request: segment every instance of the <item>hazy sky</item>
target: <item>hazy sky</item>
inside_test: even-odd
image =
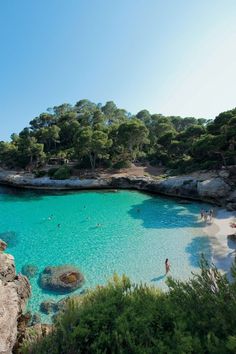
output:
[[[87,98],[95,102],[104,103],[109,100],[114,100],[117,105],[133,113],[145,108],[154,113],[212,118],[220,112],[236,107],[236,0],[7,0],[1,0],[0,7],[0,140],[8,139],[12,132],[19,132],[30,120],[49,107],[66,102],[73,104],[80,99]]]

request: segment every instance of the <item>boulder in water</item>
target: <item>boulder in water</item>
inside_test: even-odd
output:
[[[27,264],[22,267],[22,274],[28,277],[29,278],[31,278],[35,276],[38,271],[38,267],[32,264]]]
[[[64,265],[62,266],[46,267],[41,274],[40,279],[40,284],[43,289],[51,290],[64,293],[65,292],[70,292],[75,290],[82,286],[84,279],[83,274],[76,267],[69,265]]]
[[[40,311],[46,314],[53,313],[51,312],[56,312],[57,310],[57,305],[55,301],[49,299],[44,301],[40,304]]]

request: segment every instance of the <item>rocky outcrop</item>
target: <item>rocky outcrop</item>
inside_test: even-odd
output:
[[[44,301],[40,304],[40,311],[46,314],[48,314],[58,311],[58,307],[56,302],[53,300],[49,299]]]
[[[94,189],[134,189],[187,199],[192,199],[210,202],[223,206],[228,204],[228,208],[236,210],[235,184],[231,170],[222,170],[217,173],[188,176],[180,176],[163,178],[147,177],[111,177],[91,179],[81,179],[74,177],[64,180],[53,180],[48,177],[36,178],[31,174],[11,172],[7,171],[0,171],[0,183],[23,188],[47,189],[56,190],[71,190]]]
[[[210,179],[203,181],[197,183],[197,188],[199,196],[203,198],[209,198],[218,200],[219,199],[229,195],[231,189],[230,185],[225,182],[222,178],[219,177],[217,178]]]
[[[2,252],[6,250],[7,246],[6,242],[4,242],[4,241],[0,239],[0,252]]]
[[[17,337],[17,333],[18,319],[24,310],[28,299],[30,295],[31,291],[29,282],[27,278],[21,274],[17,275],[15,270],[14,257],[8,254],[0,253],[0,354],[8,354],[12,353],[13,345],[14,347]]]
[[[29,278],[33,277],[37,274],[38,270],[38,267],[32,264],[27,264],[22,267],[22,274],[28,277]]]
[[[67,292],[71,292],[81,287],[84,281],[84,278],[82,274],[76,267],[69,265],[62,265],[64,266],[46,267],[40,276],[40,286],[45,289],[50,290],[57,291],[61,293]]]

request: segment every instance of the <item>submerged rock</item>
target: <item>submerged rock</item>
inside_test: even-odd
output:
[[[49,299],[44,301],[40,304],[40,311],[46,314],[51,314],[49,313],[56,312],[58,310],[57,303],[53,300]]]
[[[83,282],[84,282],[84,278],[81,272],[76,267],[69,265],[62,266],[46,267],[41,274],[40,279],[40,286],[44,289],[52,290],[60,292],[70,292],[75,290],[82,286]]]
[[[30,324],[32,325],[30,326],[33,326],[37,324],[41,323],[41,317],[39,313],[34,313],[32,316]]]
[[[27,264],[23,266],[22,269],[22,274],[23,274],[28,277],[30,278],[35,276],[38,271],[38,267],[32,264]]]
[[[16,246],[18,242],[17,237],[17,236],[16,232],[12,231],[8,231],[6,232],[0,233],[0,239],[2,239],[6,244],[7,242],[7,246],[11,248]]]
[[[7,243],[0,239],[0,252],[6,251],[5,250],[7,247]]]

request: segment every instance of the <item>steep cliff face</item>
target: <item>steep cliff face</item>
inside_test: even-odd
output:
[[[0,252],[0,354],[11,354],[17,338],[17,330],[18,320],[20,316],[24,310],[28,299],[31,293],[30,285],[28,279],[24,276],[20,274],[16,274],[14,259],[14,257],[9,254],[5,254]],[[1,246],[1,239],[0,244]]]

